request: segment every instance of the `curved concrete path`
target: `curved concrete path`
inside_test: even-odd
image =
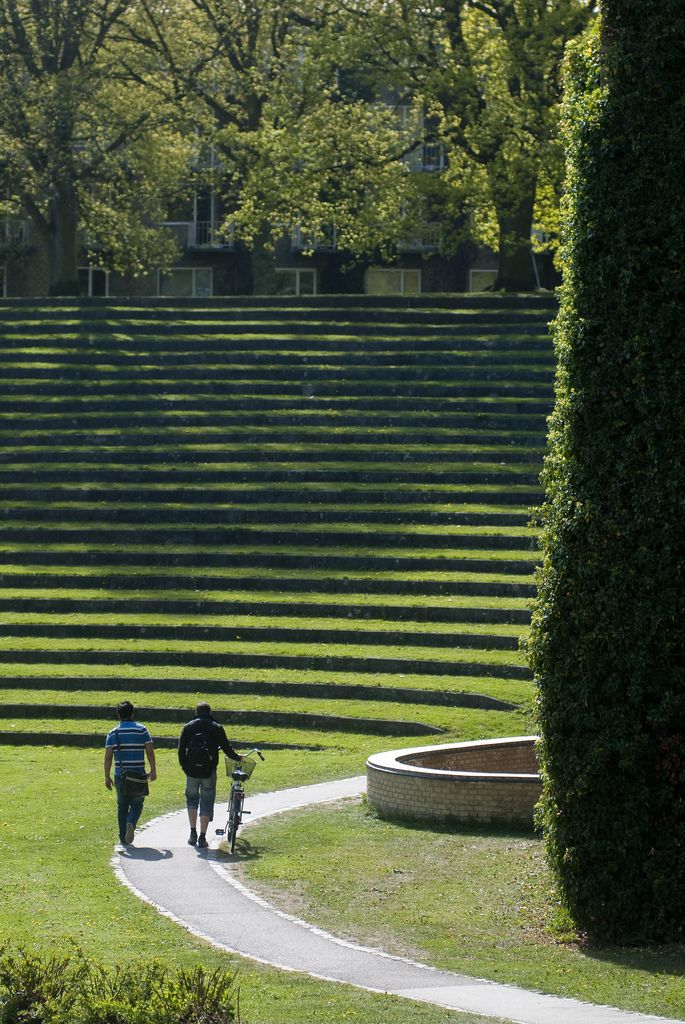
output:
[[[152,821],[138,833],[135,844],[114,857],[113,864],[118,878],[138,896],[194,934],[227,951],[286,970],[302,972],[327,981],[343,982],[374,991],[388,993],[453,1009],[528,1024],[681,1024],[685,1022],[583,1003],[443,971],[344,941],[279,911],[245,888],[231,873],[231,859],[216,852],[220,841],[210,838],[210,850],[201,852],[187,845],[187,819],[185,809]],[[252,822],[268,815],[361,794],[365,788],[365,777],[250,796],[245,803]]]

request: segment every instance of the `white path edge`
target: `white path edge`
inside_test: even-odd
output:
[[[152,819],[137,832],[136,853],[142,841],[150,840],[161,861],[173,856],[184,860],[184,880],[189,864],[194,887],[209,874],[220,881],[228,903],[237,898],[263,915],[276,936],[278,928],[294,929],[316,944],[366,964],[356,981],[354,961],[342,978],[329,971],[312,970],[311,965],[297,965],[297,949],[292,957],[284,956],[275,942],[273,950],[250,949],[243,936],[229,932],[240,930],[240,917],[232,918],[230,909],[221,914],[220,927],[214,926],[211,914],[193,913],[193,904],[184,894],[181,908],[172,909],[179,901],[173,878],[160,885],[159,865],[115,854],[111,862],[117,879],[141,900],[194,935],[220,949],[281,970],[300,973],[328,982],[343,982],[368,991],[391,994],[460,1011],[509,1020],[517,1024],[685,1024],[685,1021],[648,1015],[546,994],[444,971],[342,939],[274,907],[244,885],[232,873],[229,865],[199,856],[186,845],[187,821],[185,809]],[[253,816],[243,827],[273,814],[361,795],[365,788],[365,776],[255,795],[247,800]],[[217,915],[217,889],[213,887],[209,898],[214,902],[213,913]],[[209,926],[198,927],[197,919],[210,918]],[[398,968],[405,980],[398,985]],[[212,841],[209,845],[215,850],[220,842]]]

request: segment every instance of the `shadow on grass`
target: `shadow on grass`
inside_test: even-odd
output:
[[[580,945],[580,951],[584,957],[602,964],[643,971],[649,974],[682,979],[685,975],[685,945],[669,945],[649,947],[601,946],[588,942]]]
[[[232,854],[223,846],[218,849],[208,851],[209,858],[224,864],[233,864],[256,860],[261,857],[261,847],[254,845],[248,840],[241,837],[236,842],[236,851]]]
[[[366,815],[410,831],[449,835],[474,836],[485,838],[505,838],[536,839],[542,842],[542,833],[533,826],[516,822],[485,823],[476,821],[466,822],[460,819],[447,818],[443,820],[394,815],[381,815],[367,803],[364,796],[362,801]]]

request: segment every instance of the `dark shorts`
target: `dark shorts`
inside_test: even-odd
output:
[[[206,816],[212,821],[213,816],[217,782],[217,774],[215,770],[208,778],[196,778],[186,775],[186,786],[185,795],[187,807],[199,811],[201,817]]]

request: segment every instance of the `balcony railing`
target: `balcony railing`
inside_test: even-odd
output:
[[[399,240],[397,247],[399,252],[418,252],[427,253],[439,251],[441,242],[441,226],[438,224],[431,224],[423,228],[414,236]]]
[[[215,224],[208,221],[172,221],[164,223],[164,227],[171,232],[179,245],[183,249],[205,249],[210,248],[233,249],[233,240],[220,235]]]
[[[293,230],[291,237],[291,250],[295,252],[307,251],[326,252],[333,252],[337,250],[337,230],[334,226],[321,229],[313,236],[307,233],[298,227]]]

